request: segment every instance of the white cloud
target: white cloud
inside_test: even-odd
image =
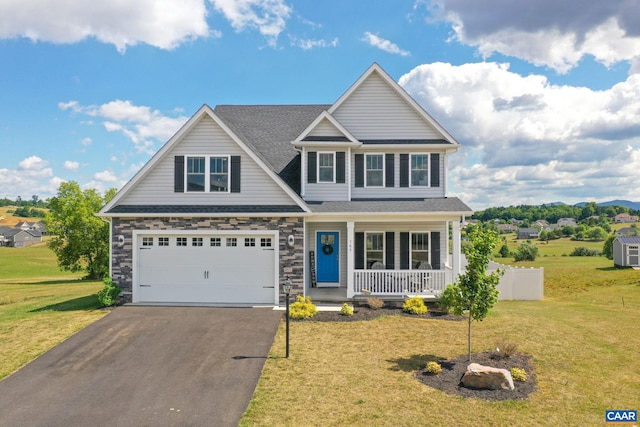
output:
[[[266,37],[269,45],[275,47],[277,43],[278,36],[284,31],[287,22],[292,12],[292,8],[286,4],[284,0],[209,0],[213,5],[216,10],[225,16],[235,30],[239,32],[248,29],[257,29],[262,35]]]
[[[409,56],[410,52],[402,49],[394,43],[388,40],[382,38],[370,32],[365,32],[364,37],[361,39],[370,45],[386,52],[403,56]]]
[[[120,132],[132,141],[136,147],[137,151],[149,154],[153,154],[155,142],[168,140],[184,123],[188,118],[184,116],[172,117],[165,116],[159,110],[154,110],[147,106],[138,106],[127,100],[116,100],[100,105],[81,106],[76,100],[58,104],[59,108],[63,110],[71,109],[74,113],[100,118],[105,129],[110,132]]]
[[[6,197],[13,199],[19,196],[24,198],[36,195],[43,199],[55,194],[58,188],[55,184],[59,178],[53,176],[53,170],[47,166],[49,162],[35,155],[24,159],[18,163],[15,169],[1,168],[0,173],[0,197]]]
[[[316,48],[337,47],[339,42],[338,38],[328,41],[324,39],[304,39],[295,37],[291,37],[291,44],[300,48],[304,50],[308,50]]]
[[[75,161],[71,161],[67,160],[68,161],[65,161],[63,166],[66,170],[74,172],[78,170],[80,166],[79,162]]]
[[[518,1],[488,0],[481,2],[474,0],[431,0],[430,8],[433,18],[451,22],[456,38],[462,43],[477,47],[480,54],[486,58],[496,52],[520,58],[535,64],[548,66],[561,73],[566,73],[587,55],[591,55],[598,61],[607,66],[623,61],[631,61],[640,55],[640,28],[637,23],[640,18],[640,2],[587,0],[576,3],[553,0],[545,0],[524,2]]]
[[[118,178],[110,171],[106,170],[104,171],[98,172],[94,175],[94,179],[97,181],[106,182],[104,183],[109,183],[118,182]]]
[[[204,0],[143,0],[129,1],[107,0],[96,2],[74,1],[52,2],[45,0],[0,1],[0,38],[24,37],[36,41],[44,41],[56,43],[74,43],[92,37],[102,42],[114,45],[119,51],[124,52],[128,46],[134,46],[140,42],[163,49],[172,49],[183,43],[197,38],[220,35],[210,31],[206,20],[207,12]]]
[[[451,160],[453,186],[458,189],[471,189],[462,199],[484,206],[522,202],[582,201],[588,197],[603,200],[617,198],[640,199],[640,188],[636,183],[640,181],[640,124],[637,119],[640,109],[640,75],[634,75],[607,90],[597,91],[581,87],[551,85],[544,76],[534,74],[524,77],[510,71],[508,65],[493,63],[465,64],[457,67],[443,62],[418,66],[400,79],[400,84],[462,143],[463,148]]]

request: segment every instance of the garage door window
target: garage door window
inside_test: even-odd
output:
[[[226,246],[229,247],[236,247],[237,245],[237,238],[227,238],[226,241]]]
[[[158,246],[169,246],[169,238],[167,237],[159,237],[158,240]]]
[[[256,243],[255,238],[245,238],[244,241],[244,246],[247,247],[255,247],[256,245]]]
[[[212,237],[214,238],[210,238],[210,246],[215,247],[220,247],[221,245],[221,239],[218,237]]]
[[[263,247],[271,247],[272,245],[272,239],[270,238],[261,238],[260,241],[260,246]]]
[[[176,240],[176,246],[187,246],[187,238],[185,237],[178,237]]]
[[[153,246],[153,237],[143,237],[142,240],[142,246]]]
[[[192,240],[192,246],[203,246],[203,238],[201,237],[193,237]]]

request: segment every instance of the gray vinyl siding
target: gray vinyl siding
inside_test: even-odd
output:
[[[233,205],[238,204],[270,205],[285,204],[289,205],[294,203],[281,187],[272,180],[267,173],[232,140],[230,136],[209,117],[203,117],[201,121],[153,167],[121,201],[120,204],[167,204],[178,205],[201,204]],[[241,155],[241,191],[237,193],[174,193],[174,156],[191,156],[194,155]]]
[[[309,263],[309,252],[312,251],[317,252],[316,243],[316,231],[338,231],[340,234],[339,250],[340,278],[340,287],[347,287],[347,234],[346,223],[322,223],[307,223],[305,227],[306,231],[307,239],[306,245],[307,249],[305,256],[306,261],[310,270],[311,266]],[[307,274],[307,281],[306,286],[311,287],[310,278],[310,274]]]
[[[439,160],[440,164],[439,170],[440,180],[440,187],[400,187],[400,153],[423,153],[425,150],[408,150],[394,151],[386,150],[362,149],[356,150],[352,150],[351,157],[351,181],[352,185],[351,194],[352,199],[365,198],[434,198],[445,197],[445,162],[446,154],[441,151]],[[394,153],[394,187],[355,187],[355,154],[375,154]]]
[[[322,119],[318,124],[309,134],[309,136],[344,136],[333,124],[326,119]]]
[[[349,200],[348,195],[349,183],[310,183],[306,182],[307,177],[303,177],[305,190],[304,199],[308,201],[344,201]],[[303,170],[309,173],[308,162],[308,156],[306,154],[302,156],[302,160],[304,163],[304,168]],[[346,149],[342,150],[323,150],[322,148],[314,149],[307,148],[308,151],[324,151],[328,152],[337,151],[347,151]],[[348,173],[349,166],[345,165]]]
[[[442,135],[434,128],[375,72],[357,88],[339,107],[332,115],[358,139],[441,139]]]

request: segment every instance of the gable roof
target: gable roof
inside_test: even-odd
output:
[[[270,122],[271,117],[263,112],[262,116],[258,114],[252,117],[241,113],[236,116],[245,116],[257,128],[262,127],[263,133],[246,127],[235,125],[237,131],[244,133],[238,135],[226,122],[232,122],[228,117],[225,121],[215,113],[213,109],[205,104],[188,120],[168,142],[164,144],[161,148],[116,195],[113,199],[104,206],[97,216],[111,216],[112,210],[124,196],[130,192],[142,178],[148,174],[153,168],[174,146],[180,142],[183,138],[204,116],[208,116],[226,132],[236,144],[264,170],[292,199],[303,211],[307,210],[305,203],[285,180],[279,176],[280,172],[285,172],[291,165],[285,164],[288,158],[295,157],[296,153],[288,142],[284,144],[269,143],[278,140],[279,131],[277,122]],[[281,117],[287,113],[279,110],[277,116]],[[283,150],[284,146],[291,150],[287,153]],[[291,115],[296,116],[294,111],[290,110]],[[295,132],[298,127],[292,126]],[[259,123],[264,126],[255,125]],[[276,134],[275,138],[271,134]],[[262,138],[257,138],[258,134]]]
[[[330,124],[342,134],[343,138],[339,138],[334,137],[333,140],[341,143],[341,145],[349,144],[362,145],[348,130],[326,111],[323,111],[293,142],[296,146],[304,145],[305,142],[325,141],[329,141],[333,138],[321,137],[313,137],[308,135],[324,120],[327,120]]]
[[[374,74],[379,75],[386,84],[394,91],[430,125],[443,136],[444,140],[439,143],[445,142],[457,147],[459,144],[451,134],[445,129],[430,115],[385,71],[377,63],[373,63],[347,91],[329,108],[328,113],[332,114],[338,110],[343,103],[368,79]]]

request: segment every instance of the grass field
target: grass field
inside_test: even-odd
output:
[[[640,409],[640,366],[637,361],[640,350],[640,272],[629,269],[613,269],[611,261],[601,257],[566,257],[575,245],[601,248],[602,244],[563,240],[540,244],[540,256],[536,262],[518,264],[545,268],[545,301],[500,301],[486,320],[473,325],[473,352],[493,349],[497,341],[503,339],[517,344],[520,351],[534,356],[537,391],[526,401],[493,402],[452,396],[426,386],[412,376],[430,360],[451,358],[466,353],[466,323],[393,317],[380,318],[374,321],[346,323],[294,322],[291,327],[291,359],[284,359],[284,325],[280,328],[252,401],[241,422],[244,426],[263,425],[313,425],[336,426],[349,425],[402,426],[428,425],[439,426],[494,426],[513,425],[572,426],[603,425],[605,409]]]
[[[83,275],[59,271],[54,254],[47,248],[45,242],[24,248],[14,248],[0,247],[0,341],[0,380],[84,327],[105,315],[106,311],[100,310],[96,294],[103,286],[102,282],[79,280]]]

